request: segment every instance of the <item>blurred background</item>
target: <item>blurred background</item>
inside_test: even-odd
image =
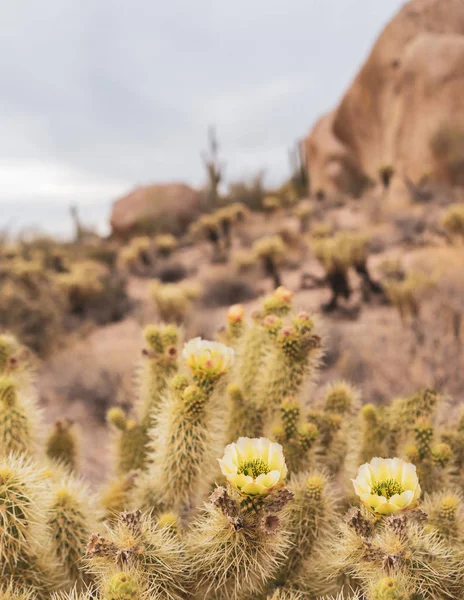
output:
[[[215,124],[227,162],[224,184],[265,171],[267,181],[275,185],[288,177],[288,146],[303,136],[317,117],[336,103],[361,64],[379,32],[400,5],[400,0],[373,3],[368,0],[290,1],[284,5],[274,0],[220,4],[208,0],[163,2],[136,1],[130,5],[103,0],[98,3],[74,0],[49,0],[42,4],[24,0],[3,6],[0,27],[0,75],[3,87],[0,102],[0,183],[1,225],[16,231],[33,226],[54,234],[70,236],[69,204],[79,205],[83,218],[107,234],[111,202],[138,185],[156,182],[180,181],[199,187],[206,183],[200,154],[208,127]]]
[[[292,292],[295,306],[318,313],[328,342],[319,386],[335,378],[347,379],[360,388],[364,400],[376,404],[428,387],[439,389],[455,403],[463,391],[464,207],[464,5],[461,0],[394,0],[256,1],[225,4],[206,0],[126,3],[49,0],[41,4],[20,0],[3,7],[0,28],[0,331],[10,331],[28,348],[36,363],[40,397],[49,422],[66,416],[82,428],[85,472],[95,479],[101,471],[107,437],[105,414],[109,406],[131,407],[133,375],[141,356],[143,327],[149,322],[175,322],[183,326],[186,337],[220,338],[229,305],[242,304],[250,316],[262,297],[283,285]]]

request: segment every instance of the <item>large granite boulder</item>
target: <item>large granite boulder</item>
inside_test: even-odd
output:
[[[367,60],[335,110],[319,120],[305,140],[305,145],[312,188],[328,192],[340,191],[357,194],[368,178],[376,180],[381,167],[392,166],[398,175],[416,180],[428,175],[453,182],[464,156],[464,0],[412,0],[403,7],[386,27],[375,44]]]
[[[153,233],[167,231],[176,234],[181,233],[200,213],[203,201],[203,193],[181,183],[168,183],[166,184],[158,184],[137,188],[132,192],[116,201],[113,206],[110,222],[113,235],[120,237],[126,237],[138,233]]]

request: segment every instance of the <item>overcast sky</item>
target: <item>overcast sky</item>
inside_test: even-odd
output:
[[[287,148],[306,132],[317,117],[335,105],[365,58],[380,30],[404,2],[398,0],[119,0],[13,0],[2,2],[0,16],[0,204],[55,202],[63,204],[107,201],[135,185],[155,181],[183,180],[197,185],[204,182],[200,150],[205,147],[207,125],[215,123],[230,180],[267,168],[268,181],[280,181],[288,172]]]

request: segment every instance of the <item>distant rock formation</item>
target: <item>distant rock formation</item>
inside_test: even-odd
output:
[[[120,237],[126,237],[134,234],[153,233],[164,231],[168,231],[175,234],[181,232],[199,215],[203,200],[203,193],[181,183],[168,183],[147,186],[138,188],[132,192],[116,201],[113,206],[110,222],[113,235]]]
[[[386,27],[375,44],[367,60],[335,110],[319,119],[304,142],[312,190],[329,193],[339,191],[357,195],[369,179],[378,181],[379,169],[391,166],[400,177],[416,181],[429,177],[453,183],[464,184],[464,0],[412,0],[403,7]]]

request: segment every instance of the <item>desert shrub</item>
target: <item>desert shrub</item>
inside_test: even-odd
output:
[[[87,259],[102,263],[111,269],[115,267],[117,263],[119,250],[117,246],[111,242],[109,243],[100,242],[100,243],[89,245],[85,247],[85,256]]]
[[[399,265],[387,264],[383,266],[386,276],[384,283],[384,287],[387,295],[393,305],[394,305],[403,321],[410,319],[414,320],[420,317],[420,308],[426,291],[433,287],[434,283],[433,279],[424,273],[413,271],[404,272]]]
[[[177,240],[173,235],[169,234],[160,234],[154,237],[153,244],[157,254],[163,258],[167,258],[171,256],[175,249],[177,245]]]
[[[394,218],[395,226],[401,235],[403,243],[413,244],[421,242],[423,233],[425,232],[427,225],[425,218],[423,216],[411,215],[399,215]]]
[[[464,185],[464,125],[457,123],[447,122],[441,124],[432,136],[430,140],[430,148],[437,165],[439,174],[452,184],[459,185]]]
[[[202,299],[203,306],[210,308],[214,307],[227,306],[249,301],[257,296],[257,292],[255,287],[251,281],[242,277],[229,277],[218,277],[208,280],[205,284]]]
[[[188,271],[186,267],[180,262],[172,261],[168,261],[163,264],[159,264],[155,271],[155,277],[164,283],[176,283],[184,279],[188,276]]]
[[[457,203],[452,205],[441,215],[440,224],[451,242],[464,241],[464,204],[460,203],[460,204]]]
[[[261,261],[265,274],[272,279],[275,287],[277,288],[282,284],[279,270],[279,266],[285,256],[286,247],[280,235],[274,235],[261,238],[255,241],[252,248],[258,260]]]
[[[148,236],[133,237],[127,244],[120,249],[117,262],[118,265],[121,270],[137,275],[142,276],[152,275],[155,262],[155,254],[151,240]]]
[[[262,205],[263,210],[267,215],[271,215],[276,213],[282,206],[281,200],[278,196],[274,195],[268,195],[263,198]]]
[[[20,340],[41,356],[45,356],[55,349],[62,339],[64,332],[64,319],[66,308],[65,300],[56,284],[53,276],[44,271],[41,265],[18,258],[0,266],[0,328],[9,330],[16,334]]]
[[[250,249],[243,249],[234,252],[231,259],[232,265],[235,271],[239,274],[244,274],[248,273],[252,271],[256,268],[257,263],[257,259],[255,253]]]
[[[92,321],[98,324],[104,324],[122,319],[129,310],[131,305],[126,290],[126,281],[123,275],[115,271],[111,271],[101,263],[94,261],[82,261],[74,264],[70,272],[56,277],[57,284],[62,291],[67,301],[70,314]]]
[[[325,281],[330,287],[332,295],[328,303],[322,307],[328,312],[337,308],[340,296],[347,300],[351,297],[352,291],[348,275],[351,268],[361,277],[362,284],[363,298],[367,302],[373,294],[383,295],[382,286],[371,278],[367,265],[369,249],[368,238],[360,233],[341,231],[330,237],[316,237],[311,240],[311,250],[326,272]],[[305,275],[306,279],[310,277]]]
[[[150,285],[150,294],[155,307],[162,321],[180,323],[184,322],[192,306],[192,301],[200,296],[201,290],[198,286],[186,283],[162,283],[158,280],[153,280]]]

